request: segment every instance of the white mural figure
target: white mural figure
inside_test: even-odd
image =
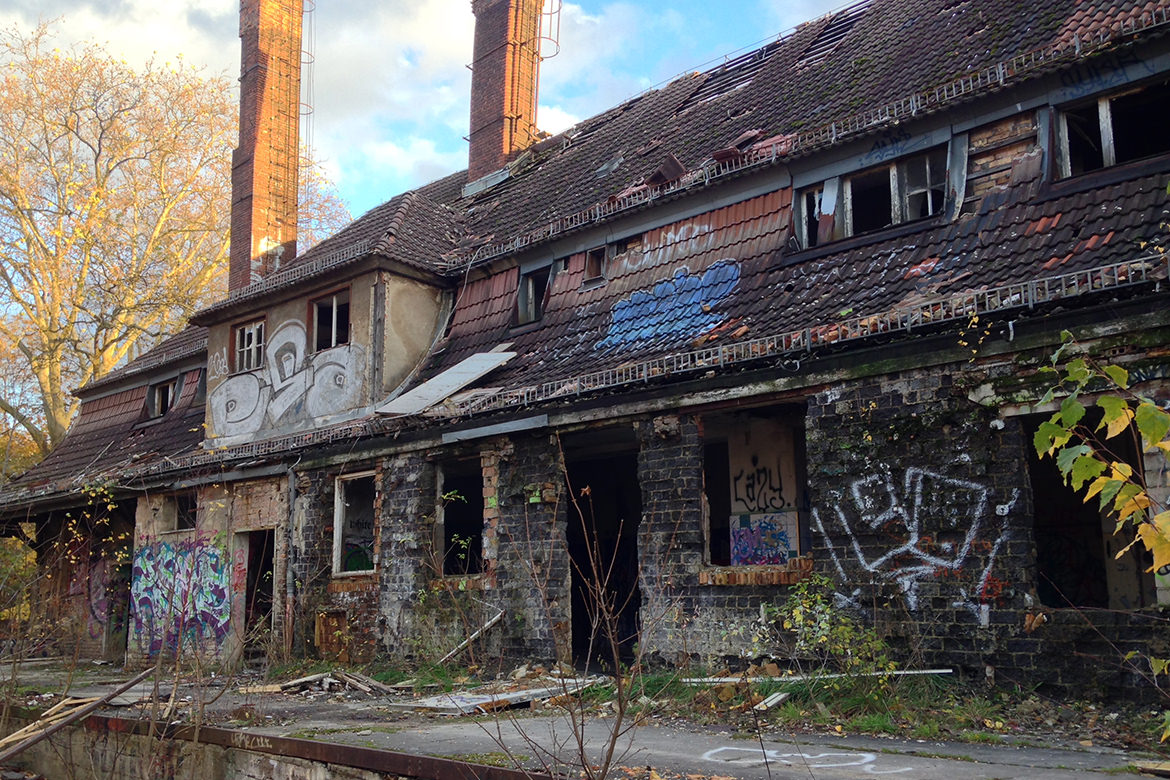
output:
[[[344,344],[312,354],[307,353],[307,331],[302,321],[290,320],[277,327],[265,348],[265,366],[262,370],[230,376],[209,394],[208,408],[215,436],[238,436],[252,434],[264,427],[289,427],[360,407],[366,358],[364,349],[357,344]]]
[[[990,507],[991,490],[983,485],[912,467],[907,469],[899,486],[888,474],[875,474],[851,483],[847,496],[839,496],[830,510],[836,517],[825,521],[816,507],[812,512],[813,527],[821,534],[842,584],[856,580],[845,571],[855,565],[872,575],[898,583],[910,610],[917,609],[919,583],[945,577],[957,590],[956,606],[964,606],[981,618],[992,570],[999,550],[1007,538],[1007,517],[1019,494],[1016,490],[1008,503]],[[870,540],[876,535],[889,537],[889,545],[863,547],[858,537]],[[838,593],[839,598],[857,607],[860,588],[849,594]]]

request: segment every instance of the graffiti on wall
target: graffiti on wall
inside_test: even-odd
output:
[[[798,527],[797,512],[777,512],[773,513],[732,516],[731,524],[731,565],[784,565],[797,551]]]
[[[742,469],[733,476],[733,502],[738,506],[742,506],[753,512],[771,512],[783,510],[786,504],[783,494],[782,480],[775,470],[766,465],[761,465],[759,456],[754,453],[751,457],[751,469]]]
[[[1060,77],[1061,87],[1058,93],[1061,101],[1083,97],[1107,90],[1155,73],[1157,68],[1152,64],[1143,60],[1135,51],[1121,51],[1100,56],[1061,71]]]
[[[221,436],[247,435],[262,428],[312,420],[359,406],[366,360],[364,351],[358,344],[345,344],[310,354],[307,349],[307,332],[303,323],[290,319],[275,330],[265,347],[265,366],[262,370],[229,376],[210,393],[208,406],[215,434]],[[221,372],[227,365],[226,355],[212,357],[209,364]]]
[[[131,597],[132,625],[138,649],[148,655],[219,644],[226,637],[230,622],[229,567],[226,553],[207,539],[196,538],[174,543],[167,541],[144,544],[135,555],[132,574]]]
[[[712,308],[734,291],[740,278],[740,266],[737,260],[729,258],[714,263],[701,273],[692,273],[686,268],[679,268],[672,277],[659,281],[650,288],[635,291],[613,305],[606,336],[595,344],[595,349],[630,349],[649,345],[661,340],[697,336],[719,324],[726,318]]]
[[[992,489],[978,483],[952,478],[929,470],[908,467],[900,481],[887,473],[876,474],[854,481],[843,495],[834,496],[833,506],[812,510],[813,527],[822,537],[842,584],[864,579],[846,570],[859,567],[865,574],[897,583],[910,609],[917,609],[919,585],[928,580],[948,583],[955,591],[954,605],[965,607],[979,615],[981,606],[998,595],[1003,585],[991,575],[998,553],[1008,537],[1007,518],[1018,497],[1018,490],[1004,503],[993,505]],[[837,594],[840,598],[855,605],[861,589]]]

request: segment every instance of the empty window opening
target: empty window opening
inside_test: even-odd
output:
[[[542,317],[547,299],[549,284],[552,274],[552,266],[544,267],[522,274],[518,293],[516,321],[517,325],[523,325],[539,321]]]
[[[316,352],[349,343],[350,338],[349,291],[342,291],[316,300],[312,304],[314,328],[314,343]]]
[[[1160,83],[1117,95],[1100,98],[1093,102],[1064,109],[1060,115],[1060,171],[1062,176],[1072,176],[1165,153],[1170,151],[1170,135],[1154,130],[1170,122],[1170,83]]]
[[[233,329],[234,335],[234,371],[239,372],[253,371],[264,366],[265,330],[265,320],[258,320],[237,326]]]
[[[165,495],[162,499],[161,503],[156,506],[156,527],[160,533],[191,530],[196,528],[198,513],[197,493],[193,490],[188,490]]]
[[[811,541],[806,512],[806,479],[803,407],[786,407],[732,415],[715,415],[704,418],[704,494],[706,501],[707,563],[717,566],[780,565],[811,550]]]
[[[885,168],[859,174],[848,179],[846,184],[847,210],[848,217],[847,232],[852,235],[886,227],[894,223],[893,209],[891,195],[891,182],[890,169]]]
[[[178,383],[176,378],[150,386],[148,400],[148,413],[150,418],[161,417],[173,408],[177,400],[177,391]]]
[[[1064,481],[1053,458],[1038,458],[1031,443],[1040,423],[1048,419],[1048,415],[1029,415],[1022,420],[1028,453],[1028,471],[1032,492],[1033,517],[1037,560],[1037,593],[1043,605],[1055,607],[1134,609],[1156,603],[1155,587],[1147,554],[1139,544],[1118,559],[1117,554],[1131,539],[1114,534],[1115,520],[1100,511],[1097,499],[1085,503],[1082,492],[1076,491]],[[1141,463],[1134,441],[1124,434],[1108,441],[1115,454],[1140,471]],[[1097,424],[1090,409],[1087,426],[1091,429]]]
[[[593,282],[603,279],[607,251],[606,247],[598,247],[587,252],[585,260],[584,275],[584,282]]]
[[[441,545],[442,575],[471,575],[483,572],[483,543],[484,509],[483,479],[480,460],[453,461],[443,465],[439,501],[441,522],[436,530],[436,541]]]
[[[638,528],[642,513],[641,489],[637,477],[637,454],[630,452],[617,452],[601,457],[590,451],[587,460],[576,460],[581,454],[570,440],[567,455],[567,489],[574,496],[568,505],[567,539],[571,563],[572,649],[575,663],[611,669],[632,661],[638,639],[641,596],[639,585]]]
[[[335,495],[333,569],[335,574],[373,571],[375,564],[375,531],[374,516],[375,484],[374,473],[337,477]]]

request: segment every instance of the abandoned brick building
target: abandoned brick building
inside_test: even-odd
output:
[[[540,0],[476,0],[469,169],[395,197],[307,252],[295,251],[295,88],[300,9],[297,0],[245,0],[241,19],[244,65],[240,146],[235,157],[230,294],[156,349],[79,391],[82,411],[64,443],[0,497],[4,517],[35,522],[45,536],[86,511],[96,486],[115,508],[61,583],[87,653],[140,660],[158,652],[199,648],[231,661],[254,645],[351,659],[439,657],[482,626],[479,659],[585,659],[592,639],[589,540],[614,567],[602,590],[617,604],[622,646],[665,660],[735,657],[748,649],[742,628],[812,569],[832,578],[839,602],[876,624],[906,661],[1034,684],[1137,689],[1141,680],[1123,653],[1167,647],[1169,588],[1134,551],[1116,560],[1112,523],[1072,493],[1030,447],[1050,379],[1038,373],[1069,329],[1087,352],[1127,367],[1140,392],[1170,401],[1170,315],[1164,254],[1170,155],[1170,8],[1141,0],[868,0],[807,23],[757,50],[647,92],[552,137],[535,131]],[[1148,460],[1146,480],[1163,497],[1169,484],[1164,460]]]

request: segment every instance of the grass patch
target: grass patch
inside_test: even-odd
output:
[[[449,758],[474,764],[504,768],[518,768],[531,758],[523,754],[511,754],[501,751],[491,751],[493,752],[458,754],[447,756]]]

